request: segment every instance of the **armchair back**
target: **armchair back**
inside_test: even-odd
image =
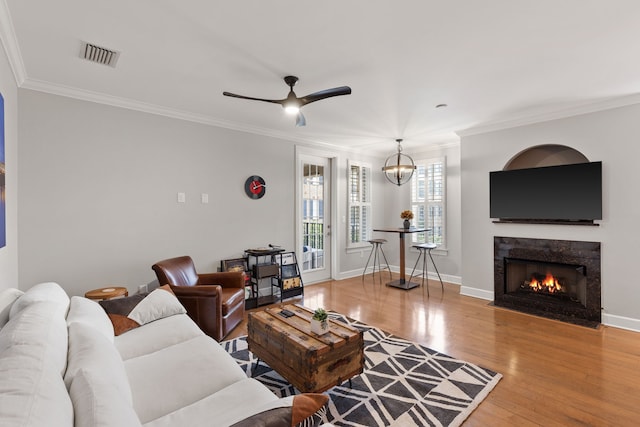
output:
[[[198,284],[198,276],[192,258],[188,256],[180,256],[182,257],[173,258],[160,261],[154,264],[152,267],[156,274],[160,285],[169,284],[175,286],[194,286]]]

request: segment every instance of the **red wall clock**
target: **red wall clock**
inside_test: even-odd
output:
[[[266,186],[265,181],[261,176],[254,175],[247,178],[245,182],[245,191],[248,197],[252,199],[259,199],[263,197],[266,191]]]

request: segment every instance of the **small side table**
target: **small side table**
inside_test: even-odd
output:
[[[123,287],[105,287],[102,288],[91,290],[85,293],[85,298],[93,300],[106,300],[122,296],[128,296],[128,292],[127,288]]]

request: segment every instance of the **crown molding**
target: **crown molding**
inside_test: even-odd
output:
[[[0,40],[5,51],[17,85],[20,88],[26,79],[26,72],[24,64],[18,45],[17,39],[8,7],[5,0],[0,0]]]
[[[80,100],[162,116],[231,130],[243,132],[285,140],[310,146],[322,146],[333,149],[341,148],[337,145],[318,139],[301,137],[290,133],[277,131],[271,129],[247,125],[213,118],[206,115],[175,109],[106,94],[76,88],[35,79],[26,79],[21,86],[22,88]]]
[[[481,134],[523,126],[549,121],[561,119],[617,108],[623,107],[640,103],[640,92],[636,94],[621,96],[593,102],[585,103],[568,108],[550,112],[530,115],[508,120],[485,124],[461,130],[455,132],[459,137],[464,137]]]

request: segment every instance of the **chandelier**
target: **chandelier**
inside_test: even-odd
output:
[[[398,186],[405,184],[410,180],[416,168],[413,159],[409,156],[402,153],[402,147],[401,145],[402,139],[395,139],[398,144],[396,153],[388,157],[385,162],[385,165],[382,169],[388,181]]]

